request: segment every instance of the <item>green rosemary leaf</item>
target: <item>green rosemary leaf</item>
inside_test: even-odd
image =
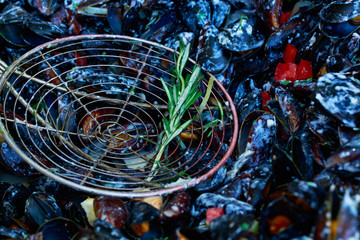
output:
[[[170,112],[170,109],[172,109],[174,105],[174,100],[170,91],[165,82],[161,77],[160,79],[162,84],[168,98],[168,108]]]
[[[184,123],[168,136],[168,137],[164,143],[164,145],[167,145],[177,136],[190,125],[193,120],[191,119],[189,120]]]

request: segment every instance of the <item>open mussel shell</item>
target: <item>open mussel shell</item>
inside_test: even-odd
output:
[[[23,35],[24,37],[24,41],[33,46],[37,46],[44,43],[54,39],[63,37],[66,35],[67,31],[66,27],[63,25],[57,25],[50,22],[47,22],[39,20],[32,19],[30,20],[25,22],[24,25],[26,28]]]
[[[79,227],[71,220],[64,218],[55,218],[53,219],[48,221],[41,226],[39,228],[37,232],[41,233],[42,235],[42,239],[57,240],[71,240],[74,235],[79,231]]]
[[[30,196],[27,200],[25,206],[25,214],[27,218],[32,223],[37,226],[41,226],[43,224],[47,221],[54,218],[60,217],[62,216],[62,212],[56,201],[52,195],[44,193],[34,193],[30,195]]]
[[[137,225],[142,223],[151,221],[158,217],[160,215],[160,211],[149,204],[144,202],[136,202],[131,206],[130,213],[130,214],[127,220],[127,225]]]
[[[21,7],[15,4],[8,4],[3,10],[0,15],[0,24],[19,23],[20,23],[30,18],[30,16],[28,12]]]
[[[243,12],[237,12],[238,19],[237,20],[226,25],[218,34],[217,39],[220,44],[225,48],[231,51],[239,52],[251,51],[260,48],[264,44],[265,40],[264,29],[261,23],[256,14],[251,14]]]
[[[257,11],[260,15],[263,20],[267,25],[270,29],[274,30],[279,28],[280,26],[280,19],[281,11],[283,3],[283,0],[255,0],[253,1]]]
[[[13,45],[18,47],[22,47],[27,46],[26,42],[24,41],[23,36],[22,34],[24,30],[21,25],[20,25],[16,23],[9,23],[7,24],[0,24],[0,31],[1,35],[5,40]]]
[[[265,44],[265,54],[270,62],[270,63],[274,63],[282,59],[285,48],[288,43],[293,45],[298,48],[304,44],[309,41],[312,36],[312,32],[319,22],[319,18],[309,13],[301,13],[291,18],[287,23],[286,23],[276,32],[271,35],[267,40]]]
[[[360,168],[359,170],[360,162],[360,135],[358,134],[353,137],[350,141],[343,146],[343,149],[340,150],[336,153],[330,156],[326,161],[326,168],[346,176],[353,175],[358,176],[360,173]]]
[[[346,38],[341,40],[342,41],[337,41],[337,42],[334,48],[334,52],[335,56],[339,55],[345,58],[345,65],[359,64],[360,63],[359,58],[360,54],[359,50],[360,40],[359,29],[351,34]],[[340,66],[344,66],[344,63],[340,64]]]
[[[323,201],[324,195],[323,191],[317,186],[315,184],[299,181],[300,182],[291,183],[284,186],[285,187],[271,194],[268,199],[269,203],[265,208],[260,220],[259,229],[260,233],[268,238],[281,239],[290,239],[301,236],[305,234],[309,234],[316,220],[317,212]]]
[[[344,38],[348,36],[359,28],[360,26],[359,24],[354,24],[350,21],[343,22],[337,23],[330,23],[322,21],[319,26],[323,33],[327,36],[331,38],[335,38],[336,39],[340,38]]]
[[[320,29],[328,36],[332,38],[342,38],[346,37],[360,27],[357,19],[359,18],[360,14],[360,3],[357,1],[352,1],[350,2],[334,2],[322,8],[319,15],[322,20],[320,25]]]
[[[360,2],[358,1],[344,1],[340,2],[338,1],[334,1],[321,9],[319,15],[322,20],[331,23],[337,23],[344,22],[359,16],[360,14]]]
[[[319,217],[318,217],[314,234],[315,239],[323,240],[328,239],[334,238],[339,239],[356,239],[359,235],[359,213],[358,209],[359,203],[359,199],[352,195],[350,191],[346,191],[342,197],[336,193],[334,184],[332,185],[324,204],[323,208],[320,211]]]

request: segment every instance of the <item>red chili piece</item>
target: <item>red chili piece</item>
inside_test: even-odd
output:
[[[306,60],[301,60],[297,69],[296,78],[298,80],[303,80],[308,79],[313,77],[312,66],[311,62]]]
[[[279,63],[276,68],[275,73],[275,80],[278,81],[285,80],[294,81],[296,80],[297,66],[298,68],[297,64],[291,63]]]
[[[284,52],[283,57],[284,62],[287,63],[295,63],[295,59],[297,52],[297,48],[293,45],[291,44],[287,44],[287,45]]]

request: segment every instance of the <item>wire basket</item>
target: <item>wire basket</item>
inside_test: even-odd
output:
[[[209,102],[203,113],[180,136],[169,145],[168,151],[164,154],[156,171],[151,168],[158,149],[157,144],[161,136],[161,119],[167,115],[167,97],[161,84],[160,77],[169,84],[175,77],[173,73],[175,51],[161,45],[143,40],[124,36],[106,35],[83,35],[58,39],[39,46],[28,52],[14,62],[2,75],[0,82],[3,111],[1,117],[0,130],[7,143],[15,152],[35,169],[61,183],[76,189],[97,194],[124,197],[139,197],[165,194],[190,187],[212,176],[229,158],[235,146],[238,129],[237,117],[234,105],[229,95],[216,79],[209,99],[222,103],[225,115],[221,124],[214,125],[205,132],[204,125],[215,118],[219,118],[219,107]],[[184,118],[189,119],[199,114],[197,103],[186,112]],[[206,73],[201,85],[203,94],[199,101],[204,97],[210,74]],[[192,71],[195,61],[189,60],[186,69],[188,73]]]

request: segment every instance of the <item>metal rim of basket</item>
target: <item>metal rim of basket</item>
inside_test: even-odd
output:
[[[0,130],[5,140],[9,145],[18,155],[39,172],[55,180],[60,183],[81,191],[102,195],[121,197],[145,197],[166,194],[192,187],[204,180],[214,175],[230,157],[235,147],[238,133],[238,121],[235,106],[230,96],[216,78],[213,86],[216,86],[229,104],[229,108],[232,116],[231,120],[232,134],[227,150],[215,166],[206,172],[194,178],[190,178],[185,183],[172,184],[169,186],[155,187],[150,189],[139,187],[124,191],[120,188],[111,188],[88,184],[89,173],[80,181],[67,178],[64,175],[53,172],[49,168],[29,157],[29,153],[25,153],[18,145],[10,134],[8,124],[12,123],[7,119],[5,105],[3,117],[0,121]],[[34,55],[40,54],[52,70],[53,68],[44,57],[49,52],[42,52],[52,48],[58,46],[63,47],[60,45],[78,41],[81,45],[85,41],[94,42],[109,41],[127,43],[137,47],[143,46],[148,46],[149,51],[142,63],[142,67],[146,66],[154,66],[147,62],[151,52],[156,52],[165,51],[166,53],[175,54],[174,50],[159,44],[145,40],[126,36],[114,35],[81,35],[79,36],[72,36],[54,40],[41,45],[27,52],[14,62],[2,75],[0,81],[0,88],[1,94],[4,94],[4,88],[8,89],[5,102],[9,93],[14,94],[14,92],[8,90],[13,86],[7,80],[17,71],[22,62]],[[48,130],[51,127],[47,122],[45,127],[40,120],[39,125]],[[137,79],[144,73],[142,68],[137,73]],[[221,144],[222,146],[225,136],[225,128],[223,128],[223,137]],[[20,98],[16,96],[16,101],[24,104]],[[28,82],[38,78],[31,76]],[[25,126],[27,127],[31,124],[25,120]],[[49,84],[45,84],[40,87],[48,88]],[[192,64],[196,64],[194,60],[188,59]],[[18,121],[15,125],[17,133],[19,133],[17,127]],[[135,53],[131,47],[129,53]],[[123,104],[123,109],[127,106],[127,102]],[[221,145],[216,153],[218,156]],[[94,170],[89,166],[90,173]],[[53,90],[57,88],[50,84]],[[79,89],[74,89],[77,94]],[[206,73],[209,77],[213,75]],[[42,134],[38,130],[39,136]],[[172,59],[168,58],[169,63]],[[93,119],[92,113],[89,113]],[[200,130],[203,131],[203,125]],[[95,168],[99,166],[94,164]],[[24,77],[23,72],[21,77]],[[78,59],[76,57],[72,60]],[[71,90],[67,89],[73,94]],[[85,98],[90,96],[83,96]]]

